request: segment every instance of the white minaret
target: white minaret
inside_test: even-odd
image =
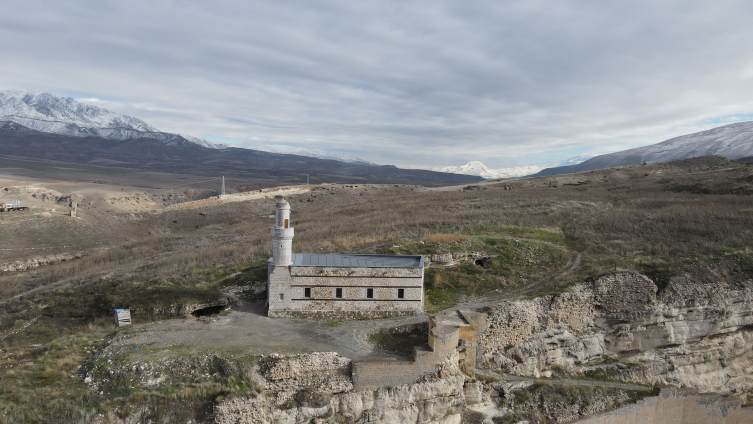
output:
[[[283,199],[276,203],[276,226],[271,229],[271,233],[273,238],[273,266],[288,266],[292,264],[292,240],[294,236],[294,228],[290,226],[290,204]]]

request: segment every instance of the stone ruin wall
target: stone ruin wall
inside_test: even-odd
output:
[[[458,366],[463,373],[472,377],[475,376],[476,348],[478,329],[484,327],[486,316],[483,314],[462,310],[429,317],[429,328],[428,349],[421,347],[415,347],[412,360],[396,360],[381,358],[367,358],[353,361],[353,383],[356,388],[374,388],[386,386],[393,386],[413,383],[423,376],[435,372],[438,364],[452,356],[458,356]]]
[[[353,363],[353,371],[352,375],[354,387],[361,389],[366,388],[375,389],[381,387],[394,387],[406,384],[414,383],[421,377],[436,371],[436,366],[435,357],[433,355],[421,357],[414,360],[394,360],[394,361],[379,359],[364,361],[355,360]]]

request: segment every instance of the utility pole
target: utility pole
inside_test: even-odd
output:
[[[222,180],[221,194],[223,197],[226,193],[225,192],[225,179],[223,175]]]
[[[307,176],[307,185],[310,185],[310,177],[308,173]]]

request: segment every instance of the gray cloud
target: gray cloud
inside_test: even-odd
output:
[[[585,152],[602,152],[652,143],[753,114],[753,55],[751,51],[753,3],[741,1],[545,2],[366,2],[336,1],[314,2],[24,1],[9,0],[0,16],[0,88],[41,89],[60,95],[102,99],[104,107],[144,119],[162,130],[206,137],[240,140],[245,146],[276,143],[313,148],[401,166],[445,166],[480,160],[492,167],[546,163]]]

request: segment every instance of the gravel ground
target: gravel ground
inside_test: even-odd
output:
[[[194,350],[216,349],[237,351],[242,354],[257,355],[267,355],[273,353],[337,352],[349,358],[375,355],[394,356],[377,350],[369,340],[369,335],[379,329],[427,321],[427,315],[372,320],[320,321],[267,317],[262,300],[234,306],[229,314],[211,317],[175,319],[131,326],[128,336],[115,338],[113,343],[137,347],[141,346],[153,349],[166,349],[181,346]]]

